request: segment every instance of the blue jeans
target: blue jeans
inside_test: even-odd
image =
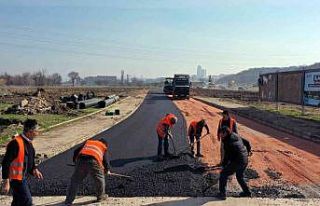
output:
[[[11,206],[31,206],[32,204],[32,198],[29,187],[27,184],[26,180],[25,179],[21,181],[15,180],[10,181],[10,186],[12,190],[13,200],[11,204]]]
[[[168,136],[167,136],[163,138],[158,135],[158,141],[159,139],[158,146],[158,156],[162,154],[162,145],[164,145],[164,154],[167,155],[168,155],[169,143]]]

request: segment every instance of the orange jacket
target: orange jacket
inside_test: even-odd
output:
[[[236,123],[236,120],[234,118],[230,117],[229,126],[228,126],[231,130],[232,131],[237,133],[238,132],[234,131],[234,127]],[[220,137],[219,135],[221,134],[219,134],[222,128],[222,121],[224,120],[220,119],[218,128],[218,132],[217,136],[219,141],[220,141]]]
[[[101,141],[95,140],[87,140],[85,144],[79,153],[79,155],[85,155],[94,157],[103,168],[104,168],[103,163],[103,157],[104,155],[107,150],[107,146],[103,143]]]
[[[12,141],[17,141],[19,149],[17,157],[11,162],[9,169],[9,179],[12,180],[22,180],[24,175],[24,167],[25,149],[23,139],[24,138],[19,135],[17,137],[16,135]]]
[[[175,115],[170,113],[160,120],[157,126],[157,134],[162,138],[164,138],[166,135],[166,127],[169,126],[170,128],[174,125],[171,123],[171,119],[173,118],[177,118],[176,117]]]
[[[192,121],[189,126],[188,133],[188,135],[192,135],[196,135],[196,131],[198,122],[196,121]],[[192,129],[194,131],[192,132],[194,133],[190,134]]]

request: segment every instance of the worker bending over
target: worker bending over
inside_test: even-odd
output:
[[[174,114],[168,113],[170,114],[166,114],[166,116],[159,121],[156,131],[158,136],[158,152],[157,150],[158,159],[161,159],[162,157],[162,145],[164,145],[164,155],[166,156],[170,156],[170,154],[168,150],[169,148],[169,138],[172,138],[171,130],[174,124],[176,124],[177,120],[177,118]]]
[[[97,202],[101,202],[101,201],[106,199],[108,195],[105,195],[105,174],[109,173],[109,165],[107,159],[107,155],[108,143],[102,138],[98,140],[88,140],[82,145],[74,151],[73,161],[76,163],[74,172],[71,178],[71,182],[69,186],[65,202],[66,205],[71,205],[74,200],[76,196],[79,184],[81,184],[88,174],[92,176],[95,182],[96,186],[96,192]]]
[[[201,147],[200,138],[202,134],[202,131],[205,126],[208,135],[210,133],[209,128],[206,123],[204,119],[199,120],[201,121],[192,121],[189,126],[188,131],[188,135],[189,137],[192,154],[194,155],[194,141],[196,138],[197,150],[196,156],[199,157],[203,157],[203,155],[201,153]]]

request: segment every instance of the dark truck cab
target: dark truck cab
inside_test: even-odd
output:
[[[186,74],[175,74],[173,80],[173,94],[172,92],[173,98],[180,97],[189,98],[190,86],[190,76]]]
[[[168,78],[170,77],[166,78],[165,79],[163,90],[163,92],[167,95],[172,95],[173,91],[173,78]]]

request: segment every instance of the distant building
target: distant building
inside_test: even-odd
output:
[[[205,80],[207,76],[206,72],[207,71],[200,66],[202,65],[198,65],[197,68],[197,79],[200,80]]]
[[[101,76],[97,75],[99,76],[93,76],[85,77],[84,80],[86,85],[113,85],[117,84],[117,77],[115,76]]]

